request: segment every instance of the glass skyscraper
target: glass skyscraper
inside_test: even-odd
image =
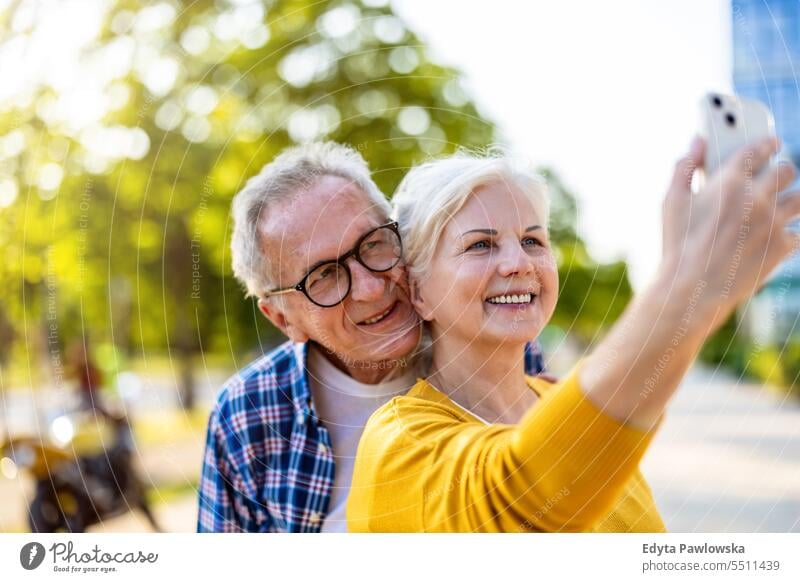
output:
[[[800,168],[800,3],[796,0],[733,0],[732,5],[733,58],[733,80],[738,95],[757,99],[767,104],[774,113],[777,132],[784,145],[784,155],[791,158]],[[750,330],[758,342],[782,342],[789,338],[800,339],[800,255],[787,261],[771,279],[759,295],[752,301],[747,318]]]

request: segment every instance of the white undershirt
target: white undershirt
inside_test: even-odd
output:
[[[310,387],[317,415],[329,432],[335,461],[335,474],[329,509],[322,526],[322,532],[346,532],[346,502],[351,483],[357,447],[367,420],[375,410],[396,396],[406,393],[416,381],[416,371],[411,369],[401,377],[377,384],[365,384],[357,381],[333,365],[315,344],[309,344],[307,367]]]

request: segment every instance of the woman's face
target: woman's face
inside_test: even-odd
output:
[[[537,214],[531,201],[514,185],[499,180],[476,189],[461,210],[452,217],[439,241],[427,276],[422,281],[411,281],[417,287],[414,303],[421,316],[431,323],[435,338],[459,336],[465,342],[524,343],[537,337],[552,315],[556,303],[558,290],[558,275],[543,219]]]

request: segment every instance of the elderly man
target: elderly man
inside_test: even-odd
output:
[[[394,396],[405,392],[416,380],[415,354],[421,342],[422,325],[412,306],[401,256],[402,246],[396,223],[389,219],[390,205],[372,180],[364,158],[348,147],[329,142],[311,144],[287,150],[253,177],[233,201],[234,232],[232,239],[233,269],[250,296],[257,297],[260,311],[291,340],[243,368],[223,386],[210,416],[199,497],[198,531],[229,532],[251,531],[282,532],[346,531],[345,508],[358,441],[369,415]],[[526,368],[533,374],[542,370],[541,354],[534,345],[526,353]]]

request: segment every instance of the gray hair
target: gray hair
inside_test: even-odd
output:
[[[235,277],[242,283],[248,296],[259,296],[264,290],[277,284],[268,257],[264,256],[259,238],[259,223],[265,213],[270,212],[279,204],[298,193],[311,187],[324,176],[337,176],[351,181],[363,191],[371,203],[388,216],[391,209],[385,197],[371,178],[369,169],[361,154],[348,146],[332,142],[315,142],[287,149],[260,170],[259,174],[249,179],[246,185],[233,199],[232,210],[234,225],[231,243],[233,269]]]
[[[404,249],[404,257],[410,276],[425,277],[441,235],[452,217],[460,210],[474,191],[480,187],[496,181],[500,181],[514,184],[530,199],[537,213],[546,226],[549,219],[549,201],[546,184],[527,161],[501,154],[478,155],[467,152],[461,152],[452,156],[428,162],[413,168],[408,172],[398,187],[393,198],[393,218],[399,222]]]

